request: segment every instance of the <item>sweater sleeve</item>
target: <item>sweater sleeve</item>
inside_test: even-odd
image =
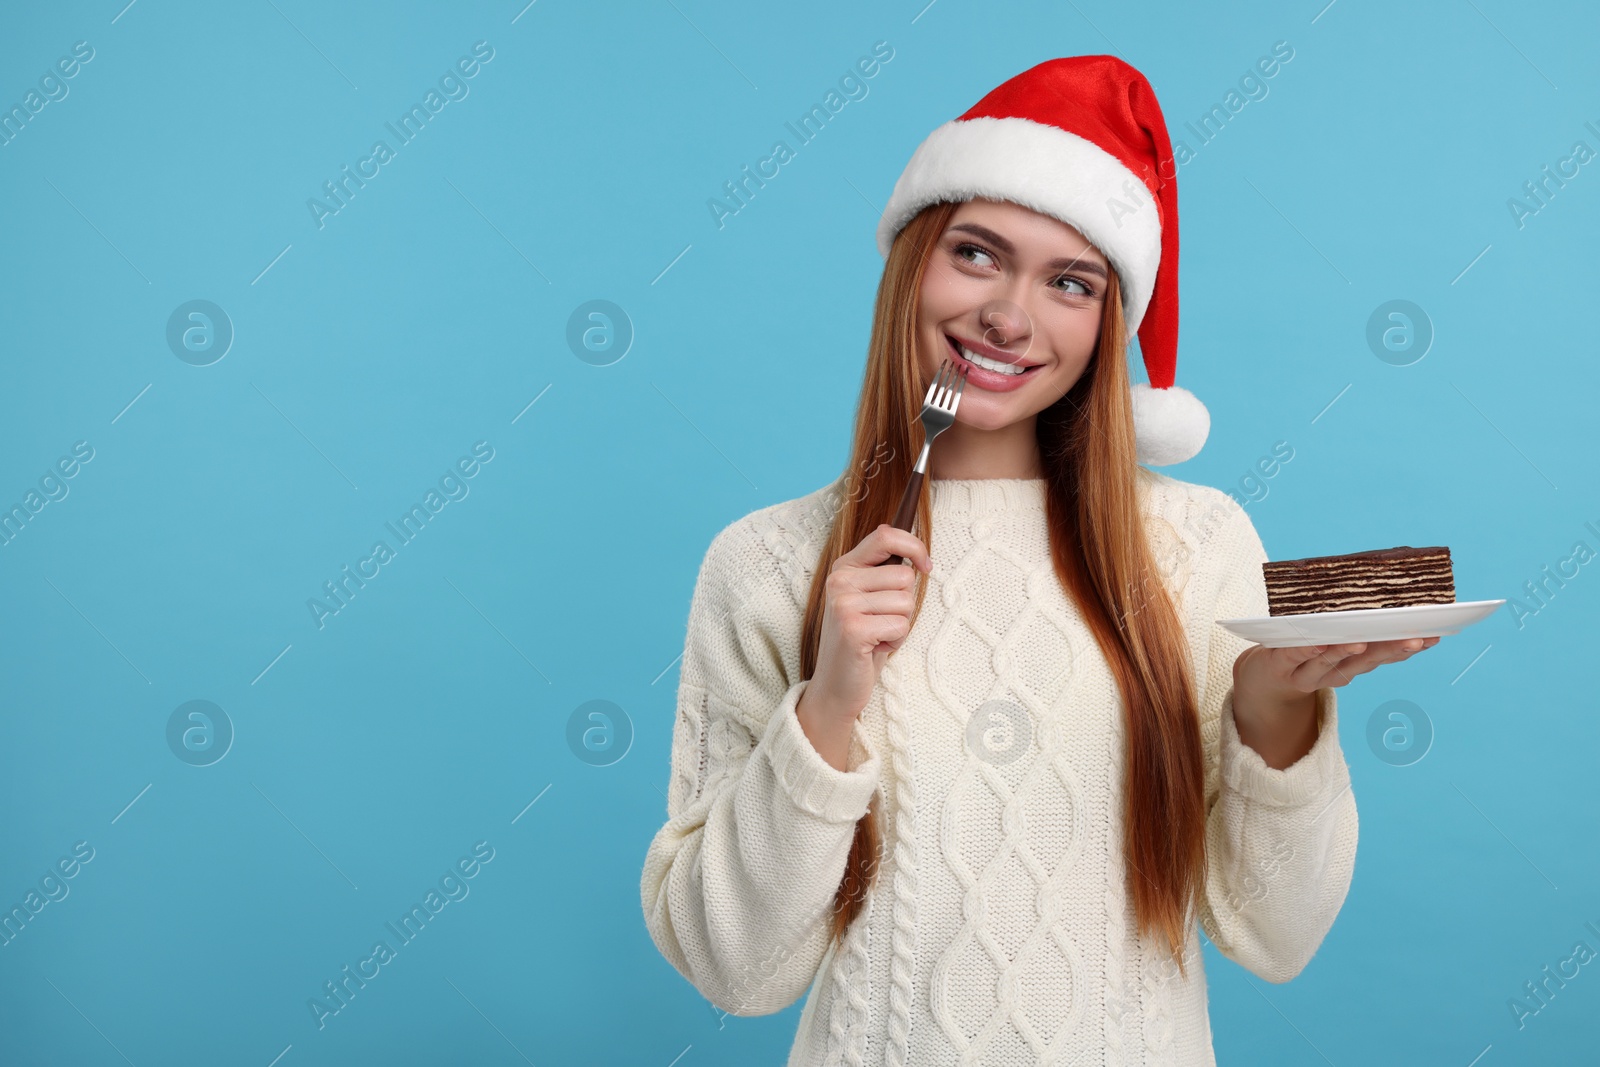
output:
[[[855,828],[880,782],[881,761],[858,724],[852,735],[849,772],[834,769],[813,747],[796,719],[796,705],[808,682],[797,680],[801,618],[787,575],[749,516],[716,536],[701,566],[692,598],[677,696],[666,823],[654,835],[645,858],[640,895],[648,929],[661,954],[714,1005],[730,1014],[751,1016],[775,1013],[795,1002],[811,986],[829,946],[833,900],[844,871]]]
[[[1201,710],[1202,735],[1207,757],[1207,879],[1198,917],[1203,930],[1223,954],[1269,982],[1284,983],[1303,971],[1333,924],[1352,882],[1358,833],[1357,810],[1338,734],[1336,693],[1331,686],[1315,690],[1318,735],[1311,749],[1289,768],[1274,769],[1240,739],[1233,716],[1233,665],[1252,643],[1215,624],[1216,619],[1265,616],[1269,613],[1262,563],[1269,558],[1245,510],[1221,492],[1228,515],[1211,547],[1222,570],[1215,607],[1209,620],[1212,630]]]

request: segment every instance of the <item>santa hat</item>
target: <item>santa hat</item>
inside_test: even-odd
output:
[[[939,126],[918,147],[897,182],[877,229],[878,250],[886,258],[897,232],[928,203],[984,197],[1014,202],[1070,224],[1105,255],[1118,274],[1128,330],[1137,333],[1149,381],[1132,385],[1132,401],[1139,463],[1166,466],[1192,458],[1204,444],[1210,425],[1207,408],[1189,391],[1175,384],[1178,307],[1178,226],[1175,164],[1166,125],[1152,88],[1140,72],[1114,56],[1063,57],[1041,63],[996,87],[959,118]]]

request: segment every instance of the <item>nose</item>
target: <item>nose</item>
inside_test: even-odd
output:
[[[982,340],[986,343],[1014,352],[1018,346],[1025,348],[1031,334],[1031,319],[1023,308],[1009,300],[997,299],[985,304],[979,311],[979,320],[984,329]]]

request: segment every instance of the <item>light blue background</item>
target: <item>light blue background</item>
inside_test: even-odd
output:
[[[1051,56],[1115,51],[1149,74],[1177,137],[1280,40],[1295,56],[1182,170],[1182,383],[1209,405],[1214,429],[1202,454],[1168,474],[1237,491],[1275,559],[1403,544],[1451,546],[1461,600],[1516,596],[1582,542],[1599,551],[1594,300],[1600,164],[1590,163],[1519,229],[1506,202],[1581,139],[1600,150],[1599,14],[1581,3],[1294,4],[912,3],[761,5],[665,0],[625,4],[111,3],[13,6],[0,36],[0,106],[11,107],[80,39],[95,55],[0,154],[5,213],[0,504],[10,508],[80,439],[95,456],[0,554],[4,739],[0,904],[11,907],[80,839],[96,854],[0,954],[0,1060],[8,1064],[734,1064],[783,1062],[799,1016],[722,1017],[659,957],[639,913],[639,866],[664,812],[677,666],[694,576],[712,535],[742,514],[824,485],[843,465],[881,261],[872,241],[877,214],[917,142],[1004,79]],[[1288,986],[1264,983],[1206,948],[1216,1049],[1223,1064],[1541,1064],[1593,1057],[1600,967],[1589,964],[1520,1029],[1507,1003],[1600,925],[1594,662],[1600,566],[1586,565],[1520,627],[1510,607],[1409,662],[1360,677],[1341,691],[1341,734],[1362,816],[1359,862],[1347,904],[1310,967]],[[480,840],[496,851],[455,901],[320,1030],[307,1004]],[[495,458],[321,630],[305,604],[481,440]],[[306,205],[481,39],[495,54],[425,129],[319,229]],[[895,53],[854,100],[721,230],[706,206],[880,41]],[[167,719],[194,698],[221,705],[237,733],[223,760],[195,768],[167,748]],[[167,319],[194,298],[216,302],[237,331],[225,359],[197,368],[167,347]],[[1367,347],[1368,316],[1394,298],[1423,307],[1436,337],[1421,361],[1396,367]],[[633,724],[631,749],[608,767],[583,763],[567,743],[568,718],[589,700],[614,701]],[[1366,744],[1368,718],[1395,698],[1421,706],[1436,735],[1421,761],[1393,767]],[[627,355],[579,358],[565,340],[573,309],[598,298],[620,305],[636,333]],[[1252,491],[1241,479],[1282,440],[1294,458]]]

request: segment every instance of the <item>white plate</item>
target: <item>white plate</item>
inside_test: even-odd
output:
[[[1219,620],[1219,624],[1236,634],[1268,648],[1374,642],[1454,634],[1493,613],[1505,599],[1431,604]]]

